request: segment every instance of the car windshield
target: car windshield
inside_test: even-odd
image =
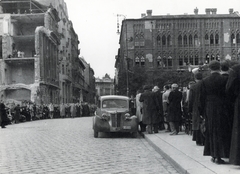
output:
[[[105,99],[102,103],[102,108],[126,108],[128,107],[127,102],[127,100],[117,99],[107,99],[106,101]]]

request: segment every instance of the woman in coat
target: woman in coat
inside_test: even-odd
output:
[[[233,122],[232,135],[231,144],[229,161],[231,164],[240,165],[240,65],[236,65],[232,67],[232,70],[234,70],[230,72],[226,88],[228,96],[230,97],[232,102],[234,102],[234,117]]]

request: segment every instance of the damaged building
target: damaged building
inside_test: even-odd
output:
[[[2,100],[31,101],[38,104],[59,103],[66,103],[81,100],[81,93],[84,83],[83,71],[85,67],[78,57],[80,53],[78,46],[79,42],[78,37],[73,28],[72,22],[68,20],[66,3],[62,0],[37,0],[17,0],[13,1],[7,0],[0,1],[0,68],[1,72],[0,77],[0,96]],[[73,66],[73,64],[79,66]]]

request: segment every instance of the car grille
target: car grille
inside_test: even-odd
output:
[[[113,113],[115,114],[111,114],[112,127],[120,127],[121,125],[121,113]]]

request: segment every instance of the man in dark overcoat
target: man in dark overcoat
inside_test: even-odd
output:
[[[202,80],[200,92],[200,100],[201,104],[200,109],[200,115],[203,115],[206,121],[206,130],[204,148],[204,156],[212,156],[211,161],[221,165],[226,162],[220,158],[229,158],[230,142],[230,129],[228,124],[226,124],[228,119],[225,113],[225,103],[224,101],[226,93],[225,93],[227,78],[223,76],[221,76],[220,71],[220,62],[216,61],[211,61],[209,65],[211,72],[209,76]]]
[[[169,135],[177,135],[179,133],[179,129],[180,123],[182,119],[182,110],[181,106],[182,96],[182,91],[181,93],[178,89],[178,85],[174,83],[174,84],[171,85],[172,90],[169,95],[168,100],[169,100],[168,113],[167,118],[170,124],[171,129],[172,133]]]
[[[147,125],[147,132],[150,134],[152,134],[154,127],[157,127],[158,129],[158,126],[160,118],[158,114],[156,114],[157,110],[159,109],[158,106],[157,101],[155,95],[155,94],[152,90],[151,86],[146,85],[145,87],[144,85],[144,91],[141,95],[139,101],[142,102],[143,102],[143,115],[142,122]]]
[[[7,128],[5,126],[8,124],[9,120],[6,113],[6,108],[4,103],[1,99],[0,104],[0,124],[1,128]]]
[[[232,164],[236,165],[240,165],[240,65],[236,65],[232,67],[232,70],[229,75],[226,88],[228,96],[232,97],[231,98],[231,100],[234,104],[234,115],[233,122],[232,135],[230,153],[229,162]]]
[[[198,108],[199,108],[200,104],[200,99],[199,101],[200,93],[200,88],[202,80],[202,73],[199,72],[194,75],[194,76],[196,83],[194,84],[190,87],[188,107],[189,111],[189,113],[192,117],[192,127],[193,135],[192,139],[194,142],[195,140],[197,145],[204,145],[204,137],[200,129],[200,124],[201,126],[202,119],[200,116]]]

